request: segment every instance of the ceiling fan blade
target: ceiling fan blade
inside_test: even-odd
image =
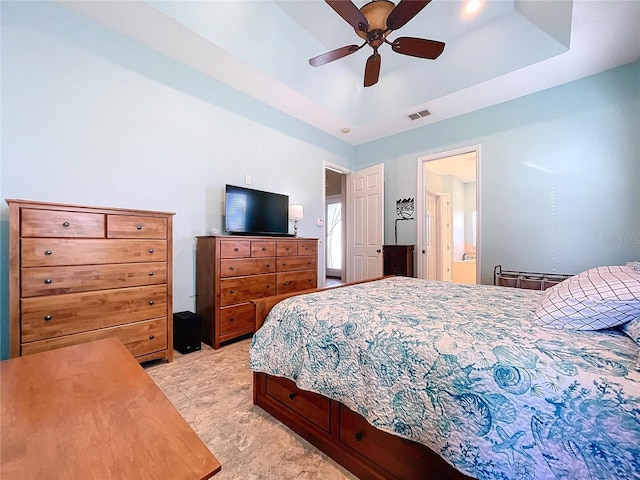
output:
[[[411,56],[428,59],[436,59],[443,51],[446,45],[442,42],[410,37],[399,37],[391,44],[392,50],[398,53]]]
[[[401,0],[396,7],[392,10],[387,19],[386,23],[389,30],[396,30],[402,27],[423,9],[432,0]]]
[[[309,59],[309,64],[315,67],[317,67],[333,61],[344,57],[353,53],[360,49],[361,47],[354,45],[350,45],[348,46],[342,47],[325,53]]]
[[[366,32],[369,28],[369,24],[366,18],[358,8],[353,4],[351,0],[326,0],[324,1],[357,31]]]
[[[379,78],[379,74],[381,65],[381,56],[375,51],[367,60],[365,70],[364,83],[364,87],[368,87],[373,85],[377,83]]]

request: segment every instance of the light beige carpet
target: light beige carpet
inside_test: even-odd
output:
[[[175,350],[173,363],[151,362],[144,365],[147,372],[222,464],[222,471],[212,478],[219,480],[299,479],[330,480],[358,479],[307,442],[252,403],[252,375],[248,366],[249,338],[224,346],[216,351],[204,343],[201,350],[184,356]]]

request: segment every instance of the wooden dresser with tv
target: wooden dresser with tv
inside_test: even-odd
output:
[[[114,208],[94,207],[9,199],[9,263],[10,357],[26,355],[114,336],[119,338],[139,362],[161,358],[172,360],[172,213]]]
[[[258,236],[198,236],[197,240],[196,281],[196,312],[202,319],[203,340],[217,349],[222,343],[255,332],[255,318],[253,300],[279,294],[295,292],[317,287],[318,268],[317,263],[317,239]]]

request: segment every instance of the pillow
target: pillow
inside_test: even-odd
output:
[[[634,319],[640,316],[640,273],[628,266],[604,266],[585,271],[562,282],[546,290],[532,320],[535,325],[556,329],[597,330],[617,326]]]
[[[632,338],[638,345],[640,348],[640,317],[638,317],[625,324],[621,327],[622,331]],[[640,371],[640,355],[639,353],[636,363],[636,368]]]
[[[626,266],[630,267],[636,271],[636,272],[640,272],[640,261],[631,261],[633,262],[628,262],[627,261]]]

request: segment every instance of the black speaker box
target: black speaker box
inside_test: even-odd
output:
[[[201,349],[201,317],[193,312],[185,311],[183,312],[173,313],[173,348],[183,354],[187,354]]]

